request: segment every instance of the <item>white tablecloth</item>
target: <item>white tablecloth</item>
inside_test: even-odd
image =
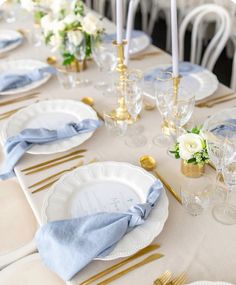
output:
[[[236,275],[235,271],[236,261],[236,226],[224,226],[216,222],[212,217],[210,211],[198,217],[193,217],[187,214],[183,208],[167,192],[170,202],[168,219],[162,232],[155,241],[161,243],[160,251],[165,257],[139,269],[114,282],[118,285],[135,284],[152,284],[153,280],[162,272],[168,269],[177,274],[185,270],[189,277],[188,281],[205,280],[215,281],[220,280],[236,283]],[[141,148],[130,148],[125,145],[124,138],[113,136],[103,127],[98,130],[90,140],[84,143],[82,147],[91,151],[102,160],[126,161],[137,165],[139,157],[144,154],[151,154],[157,159],[159,171],[176,191],[179,191],[182,176],[180,172],[180,162],[173,159],[168,156],[165,149],[156,147],[152,143],[153,136],[160,132],[160,116],[157,110],[153,111],[143,111],[139,122],[145,129],[144,133],[148,140],[148,144]],[[72,164],[73,162],[56,167],[50,170],[28,176],[24,176],[19,169],[26,167],[54,156],[34,156],[26,154],[16,168],[17,177],[39,223],[41,223],[41,207],[48,190],[43,191],[32,195],[27,187],[37,181]],[[60,87],[55,77],[39,89],[41,93],[40,98],[70,98],[78,100],[85,96],[90,96],[94,98],[96,108],[101,112],[109,102],[101,93],[92,86],[85,88],[79,88],[72,90],[65,90]],[[32,47],[29,43],[25,43],[9,55],[9,59],[22,59],[31,58],[45,61],[50,52],[44,47]],[[140,61],[131,61],[129,66],[145,70],[158,64],[171,63],[171,57],[164,52],[159,55]],[[75,277],[71,283],[76,284],[97,272],[114,263],[94,261]],[[232,101],[209,109],[200,109],[196,108],[194,117],[197,121],[201,120],[223,108],[236,104]],[[85,74],[94,82],[99,79],[99,72],[95,64],[91,63]],[[1,24],[1,28],[30,28],[28,21],[11,24]],[[227,87],[220,85],[215,96],[230,92]],[[11,107],[1,108],[1,112],[7,111]]]

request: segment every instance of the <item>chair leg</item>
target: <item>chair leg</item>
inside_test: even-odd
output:
[[[236,47],[235,45],[235,50],[234,55],[232,68],[231,83],[230,87],[234,90],[236,91]]]
[[[151,36],[153,32],[154,26],[157,19],[157,16],[159,12],[159,8],[158,5],[154,4],[152,7],[151,11],[150,20],[148,28],[148,34]]]
[[[148,9],[146,5],[142,0],[140,3],[141,8],[142,20],[142,29],[144,32],[148,32]]]
[[[168,10],[166,10],[164,11],[166,20],[166,25],[167,29],[166,34],[166,49],[167,51],[171,51],[171,16],[169,8]]]

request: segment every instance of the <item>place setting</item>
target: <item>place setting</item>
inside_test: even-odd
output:
[[[233,239],[236,215],[236,108],[231,104],[235,94],[231,88],[227,94],[218,94],[221,84],[215,74],[204,66],[180,59],[179,45],[179,8],[176,0],[170,0],[172,59],[168,57],[169,64],[162,60],[162,49],[145,50],[153,44],[151,36],[135,27],[136,0],[129,0],[127,14],[122,0],[116,0],[110,11],[116,12],[116,24],[91,11],[93,6],[87,7],[81,0],[25,2],[21,0],[20,4],[34,20],[35,28],[45,42],[40,44],[48,47],[42,54],[46,62],[30,58],[4,60],[0,62],[0,109],[0,118],[3,122],[0,136],[4,156],[0,171],[0,180],[17,179],[37,221],[38,225],[33,241],[34,250],[17,258],[0,272],[0,284],[12,284],[19,279],[22,284],[37,282],[54,285],[68,284],[72,285],[133,283],[161,285],[233,285],[234,279],[225,275],[223,268],[213,274],[214,243],[208,243],[214,234],[221,255],[224,250],[219,245],[231,244],[228,235]],[[0,30],[0,55],[12,50],[22,43],[23,35],[5,30]],[[52,80],[53,97],[45,98],[47,83],[54,75],[59,80]],[[228,102],[228,107],[215,110],[215,105]],[[225,240],[217,240],[221,232],[225,232]],[[224,261],[234,256],[221,256]],[[38,89],[45,84],[44,92]],[[142,17],[143,5],[139,7]],[[48,56],[48,49],[54,56]],[[154,62],[158,56],[159,65]],[[116,32],[111,34],[110,27]]]

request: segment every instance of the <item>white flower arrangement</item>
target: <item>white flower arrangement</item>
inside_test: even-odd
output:
[[[209,162],[209,158],[206,145],[206,141],[205,140],[201,134],[200,128],[196,127],[189,131],[185,134],[181,135],[177,140],[177,142],[174,147],[174,150],[170,151],[173,155],[174,154],[176,159],[180,158],[186,162],[186,163],[190,163],[202,165]]]
[[[64,59],[63,64],[68,65],[72,63],[75,59],[74,52],[67,48],[70,45],[77,47],[85,40],[86,52],[86,57],[89,57],[91,54],[91,36],[100,36],[104,31],[101,19],[100,19],[91,12],[87,12],[86,8],[81,0],[75,0],[71,2],[67,0],[55,0],[52,2],[58,2],[51,5],[52,12],[42,17],[41,22],[41,26],[45,41],[45,43],[52,47],[52,51],[59,51]]]

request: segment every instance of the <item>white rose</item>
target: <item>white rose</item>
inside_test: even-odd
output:
[[[31,0],[21,0],[21,4],[22,8],[30,12],[34,10],[34,2]]]
[[[191,133],[186,134],[182,135],[178,138],[179,148],[179,152],[180,158],[182,158],[184,160],[188,160],[192,158],[194,154],[203,150],[204,143],[203,139],[200,135]]]
[[[54,0],[51,5],[51,10],[52,10],[54,14],[58,14],[63,10],[68,10],[69,6],[69,2],[71,1],[65,0]]]
[[[72,24],[72,23],[80,21],[80,17],[77,16],[77,15],[69,14],[71,15],[67,15],[63,20],[65,24]]]
[[[45,35],[47,35],[51,30],[52,32],[53,27],[52,23],[52,19],[50,15],[45,15],[45,16],[41,18],[41,27]]]
[[[67,35],[69,42],[75,46],[79,46],[83,39],[83,34],[79,31],[69,31],[67,34]]]
[[[65,30],[65,26],[66,26],[63,20],[60,21],[54,20],[52,24],[52,28],[54,33],[57,34],[61,31],[64,31]]]
[[[97,33],[97,31],[101,29],[101,22],[94,14],[90,13],[89,13],[83,18],[82,23],[82,27],[84,31],[91,35],[93,35]]]
[[[50,42],[49,43],[51,47],[52,45],[52,51],[54,52],[58,50],[59,50],[60,47],[62,43],[62,38],[58,35],[54,35],[50,38]]]

